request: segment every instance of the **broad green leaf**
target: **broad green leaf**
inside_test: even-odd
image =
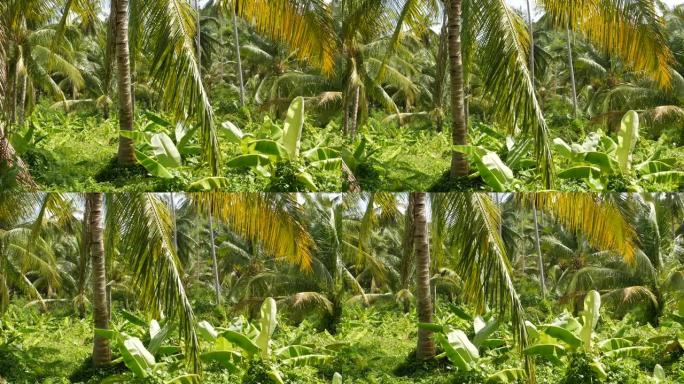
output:
[[[171,127],[171,122],[154,113],[150,111],[145,111],[144,114],[147,119],[162,127]]]
[[[174,177],[164,166],[152,158],[147,156],[142,152],[136,149],[135,151],[136,157],[138,161],[152,176],[166,179],[170,179]]]
[[[271,338],[277,326],[277,308],[275,300],[269,296],[264,301],[261,307],[260,332],[255,341],[255,343],[259,348],[261,352],[261,357],[265,359],[270,356],[270,344]]]
[[[601,362],[595,359],[589,364],[591,369],[598,376],[600,380],[604,380],[607,378],[607,374],[603,365]]]
[[[332,158],[330,159],[312,161],[309,166],[313,168],[323,169],[328,170],[340,170],[342,165],[342,158]]]
[[[525,379],[526,375],[524,370],[519,368],[512,368],[501,370],[492,374],[487,377],[487,382],[506,383],[516,383],[521,382]]]
[[[661,172],[672,171],[672,165],[662,161],[656,160],[654,161],[648,161],[640,164],[635,167],[636,170],[644,174],[648,174]]]
[[[154,358],[137,337],[132,337],[125,340],[119,349],[125,364],[133,373],[137,377],[147,377],[148,373],[147,370],[153,367],[155,363],[155,359]]]
[[[618,147],[616,151],[616,156],[621,170],[625,173],[629,172],[631,168],[632,154],[639,136],[639,115],[634,111],[630,111],[626,113],[621,122],[620,129],[618,133]]]
[[[623,338],[612,338],[603,340],[597,343],[598,348],[604,351],[609,351],[622,348],[628,347],[634,344],[630,340]]]
[[[565,349],[562,345],[558,344],[538,344],[529,347],[524,350],[524,354],[532,356],[539,356],[544,357],[554,362],[560,362],[558,357],[565,355]]]
[[[245,134],[233,123],[229,121],[226,121],[221,124],[222,130],[219,132],[222,132],[224,137],[226,138],[231,142],[236,143],[240,143],[245,136]]]
[[[679,185],[684,184],[684,172],[680,171],[665,171],[647,174],[646,174],[641,177],[642,180],[654,183],[665,184]]]
[[[446,335],[449,343],[456,348],[462,348],[469,354],[470,360],[474,360],[479,358],[479,353],[477,347],[472,343],[464,332],[460,330],[455,330],[450,332]]]
[[[448,358],[454,365],[458,369],[464,371],[470,371],[472,368],[471,364],[472,359],[469,358],[469,354],[461,348],[458,350],[451,345],[447,339],[443,334],[436,334],[435,339],[436,343],[441,346]]]
[[[281,356],[285,358],[289,358],[306,355],[312,354],[313,348],[307,346],[301,345],[291,345],[282,347],[275,351],[275,356]]]
[[[584,156],[584,161],[594,165],[598,166],[603,173],[608,174],[613,174],[617,167],[617,165],[614,166],[614,162],[607,154],[600,152],[587,152]]]
[[[197,332],[200,337],[207,341],[211,342],[215,341],[218,336],[218,332],[215,329],[212,324],[204,320],[198,323],[197,328]]]
[[[306,172],[301,172],[296,175],[296,179],[301,183],[311,192],[315,192],[319,189],[316,185],[312,175],[310,173]]]
[[[561,156],[566,158],[571,159],[574,157],[574,153],[570,145],[566,143],[563,139],[559,138],[555,138],[553,141],[553,147],[556,152]]]
[[[227,164],[228,167],[238,168],[249,167],[256,167],[260,165],[265,165],[271,162],[269,156],[261,154],[247,154],[238,156],[228,161]]]
[[[283,146],[283,145],[273,140],[262,139],[260,140],[255,140],[250,142],[249,146],[252,151],[260,153],[265,155],[272,156],[278,160],[285,158],[287,158],[287,150]]]
[[[240,371],[237,364],[239,364],[242,360],[242,358],[237,352],[228,350],[217,350],[213,351],[205,352],[200,355],[201,359],[206,362],[214,361],[218,363],[232,373],[236,373]]]
[[[583,179],[587,179],[592,177],[596,178],[600,177],[601,172],[599,168],[591,166],[575,166],[558,173],[558,177],[562,179],[574,179],[578,180]]]
[[[475,346],[479,347],[498,329],[499,325],[499,321],[496,319],[492,319],[486,323],[480,316],[477,316],[474,321],[474,328],[475,334],[472,341]]]
[[[180,167],[182,164],[182,160],[179,151],[169,136],[164,133],[157,133],[152,136],[150,143],[153,152],[157,161],[164,166],[168,168]]]
[[[550,325],[545,328],[544,332],[550,336],[556,339],[560,340],[564,342],[573,348],[581,347],[583,341],[570,331],[564,328],[558,326]]]
[[[591,341],[592,335],[600,316],[601,298],[599,293],[594,290],[590,290],[587,294],[584,300],[584,309],[582,312],[583,325],[580,331],[580,335],[583,344],[586,351],[592,351],[592,346]]]
[[[159,350],[168,337],[171,332],[175,329],[175,324],[172,322],[167,322],[164,326],[160,328],[153,334],[150,332],[151,339],[148,345],[148,349],[152,355],[156,355]],[[156,319],[152,321],[156,324]]]
[[[279,371],[274,367],[270,367],[270,368],[267,374],[268,374],[269,378],[272,380],[277,384],[285,384],[281,376]]]
[[[333,376],[332,383],[330,384],[343,384],[343,379],[341,375],[337,372],[335,372]]]
[[[286,150],[291,160],[298,159],[301,141],[301,137],[304,124],[304,99],[300,96],[293,100],[288,110],[283,129],[283,135],[281,139],[282,143]]]
[[[219,335],[232,344],[240,348],[246,352],[250,356],[255,354],[259,352],[260,348],[251,340],[246,336],[240,333],[235,331],[228,330],[223,332]]]

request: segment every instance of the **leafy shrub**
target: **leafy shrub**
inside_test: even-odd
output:
[[[598,376],[591,367],[592,359],[589,354],[582,352],[578,352],[570,355],[569,358],[569,363],[564,376],[560,383],[563,384],[595,384],[602,383]]]

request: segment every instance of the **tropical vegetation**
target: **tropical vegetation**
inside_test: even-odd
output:
[[[684,8],[653,0],[630,1],[584,0],[577,2],[541,0],[525,11],[515,9],[505,0],[402,0],[398,1],[322,0],[157,0],[144,2],[132,0],[7,0],[0,5],[0,182],[2,189],[69,191],[159,191],[210,190],[233,191],[449,191],[453,190],[532,191],[550,189],[569,191],[677,191],[683,183],[682,140],[684,48],[682,34]]]
[[[481,383],[485,382],[596,383],[676,383],[684,379],[683,237],[684,204],[679,194],[609,194],[563,193],[511,194],[457,193],[238,194],[216,193],[164,193],[99,194],[15,193],[1,196],[0,211],[0,379],[10,383],[187,382],[229,383]]]

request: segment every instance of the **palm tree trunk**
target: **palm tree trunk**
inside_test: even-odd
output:
[[[89,222],[90,245],[92,264],[93,317],[95,329],[109,329],[109,309],[107,301],[107,281],[105,255],[103,236],[102,217],[103,193],[88,193],[86,196]],[[92,359],[94,366],[98,367],[107,364],[111,361],[111,352],[108,339],[95,334],[94,339]]]
[[[426,202],[426,193],[411,193],[414,206],[413,214],[414,224],[414,244],[416,264],[417,296],[416,297],[419,322],[424,323],[432,323],[432,313],[433,309],[432,304],[430,286],[430,263],[429,236],[427,223]],[[432,332],[419,327],[416,355],[417,360],[428,360],[435,357],[436,351]]]
[[[117,2],[115,31],[118,78],[119,110],[119,126],[121,131],[133,131],[133,100],[131,82],[131,65],[129,49],[128,30],[128,16],[129,0],[111,0]],[[136,163],[133,141],[120,135],[117,158],[119,165],[124,166],[130,166]]]
[[[461,14],[462,0],[448,0],[448,8],[449,54],[450,62],[451,88],[452,130],[452,141],[454,145],[467,145],[467,128],[465,112],[464,72],[462,60],[461,43]],[[468,161],[463,153],[452,151],[452,157],[450,173],[451,178],[467,176],[469,172],[469,165]]]
[[[20,86],[18,104],[18,123],[21,127],[25,123],[26,108],[26,97],[27,93],[28,79],[26,75],[22,75],[19,82]]]
[[[572,38],[572,32],[568,26],[566,30],[567,36],[568,64],[569,66],[571,85],[572,93],[573,113],[573,117],[577,118],[578,113],[578,109],[577,92],[575,75],[574,70],[574,63],[572,46],[571,42]]]
[[[544,268],[543,259],[540,246],[539,226],[538,224],[536,204],[533,200],[533,212],[535,232],[535,238],[536,250],[538,257],[538,263],[540,284],[541,294],[543,299],[545,299],[546,292]]]
[[[245,104],[245,93],[242,66],[240,47],[240,43],[239,34],[235,10],[234,7],[231,11],[232,16],[233,28],[233,32],[235,41],[237,62],[237,67],[239,82],[240,97],[241,105],[244,106]]]
[[[446,74],[448,66],[448,23],[447,12],[444,12],[443,17],[443,25],[440,33],[438,53],[436,59],[436,71],[433,94],[434,109],[439,112],[436,119],[436,128],[437,132],[441,132],[443,129],[443,117],[444,85],[446,78]]]
[[[214,235],[213,224],[213,217],[210,210],[209,213],[209,228],[210,232],[211,252],[213,265],[214,283],[215,292],[216,298],[216,304],[219,305],[221,304],[221,289],[218,268],[216,253],[216,248]]]

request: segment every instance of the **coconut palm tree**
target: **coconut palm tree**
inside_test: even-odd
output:
[[[93,313],[94,325],[96,329],[109,329],[109,308],[107,296],[107,279],[105,250],[103,236],[103,194],[99,193],[90,193],[86,195],[86,206],[88,222],[89,245],[90,249],[92,268]],[[94,366],[99,367],[106,365],[111,361],[111,351],[108,339],[96,333],[94,335],[92,359]]]
[[[425,193],[412,193],[411,198],[413,201],[413,217],[414,237],[413,242],[415,249],[416,273],[417,293],[416,298],[417,302],[418,318],[421,323],[432,323],[432,304],[430,282],[430,267],[429,234],[427,222],[427,198]],[[426,360],[434,358],[436,351],[435,345],[431,331],[419,328],[417,341],[416,358],[420,360]]]

